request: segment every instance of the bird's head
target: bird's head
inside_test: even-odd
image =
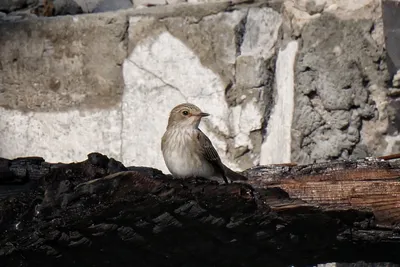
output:
[[[190,128],[196,128],[198,127],[200,122],[203,117],[209,116],[209,114],[207,113],[202,112],[198,107],[192,104],[188,103],[178,105],[171,110],[168,122],[168,126],[167,128],[175,127]]]

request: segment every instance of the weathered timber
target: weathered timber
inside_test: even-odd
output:
[[[85,162],[66,164],[50,164],[40,158],[0,159],[0,266],[252,266],[287,266],[292,264],[297,266],[328,262],[382,261],[400,263],[400,235],[399,231],[400,211],[399,187],[400,161],[389,162],[384,160],[321,163],[313,165],[256,167],[243,172],[249,179],[248,183],[220,184],[200,178],[178,180],[155,169],[143,167],[125,167],[119,162],[97,153],[91,153]]]
[[[389,226],[397,226],[400,222],[400,161],[396,162],[392,162],[379,160],[372,160],[370,161],[349,161],[325,163],[291,167],[258,167],[247,171],[247,175],[252,178],[249,183],[255,187],[260,188],[272,188],[276,187],[281,189],[288,193],[290,197],[300,199],[304,201],[309,205],[317,205],[321,207],[337,209],[339,207],[347,209],[351,208],[358,209],[366,209],[373,212],[376,222],[384,227]]]

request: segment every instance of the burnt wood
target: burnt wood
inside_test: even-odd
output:
[[[0,159],[0,266],[250,266],[302,266],[327,262],[400,262],[400,197],[400,161],[371,160],[331,162],[306,165],[257,166],[242,173],[249,178],[247,183],[220,184],[200,178],[178,180],[155,169],[143,167],[126,167],[121,163],[98,153],[90,153],[86,161],[67,164],[46,162],[41,158]]]

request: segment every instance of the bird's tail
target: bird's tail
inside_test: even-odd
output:
[[[244,176],[232,170],[226,166],[224,164],[224,169],[226,177],[233,181],[242,180],[248,180],[247,177]]]

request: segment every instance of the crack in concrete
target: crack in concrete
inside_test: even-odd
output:
[[[187,101],[187,98],[178,87],[176,87],[169,83],[165,81],[160,77],[149,70],[139,65],[130,59],[128,57],[127,60],[133,64],[135,66],[141,70],[149,74],[155,78],[160,81],[164,84],[170,87],[176,91]]]

